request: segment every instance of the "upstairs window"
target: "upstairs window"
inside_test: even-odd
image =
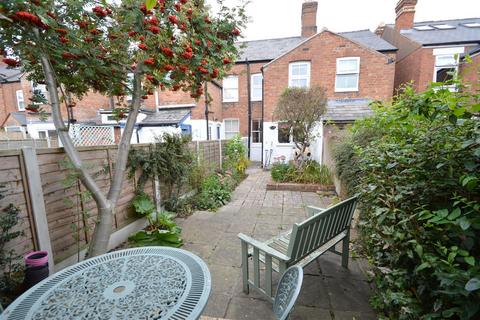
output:
[[[16,93],[17,107],[19,111],[25,111],[25,104],[23,92],[22,90],[17,90]]]
[[[310,86],[310,62],[295,62],[289,64],[289,87],[299,87],[304,88]]]
[[[239,134],[239,119],[226,119],[224,120],[225,130],[225,139],[230,139],[234,137]]]
[[[256,74],[252,74],[251,77],[251,101],[262,101],[262,75],[263,74],[260,73]]]
[[[345,92],[358,91],[359,82],[360,62],[360,57],[347,57],[345,58],[338,58],[336,62],[336,71],[335,92]]]
[[[223,102],[238,102],[238,76],[228,76],[223,79]]]
[[[442,83],[448,82],[454,80],[456,73],[458,69],[458,55],[452,54],[445,54],[443,55],[439,55],[435,56],[435,63],[434,82],[444,82]]]
[[[47,88],[45,84],[38,84],[34,82],[32,82],[32,91],[34,94],[37,93],[43,95],[43,97],[47,102],[49,98]],[[41,104],[39,103],[38,103],[36,104]]]

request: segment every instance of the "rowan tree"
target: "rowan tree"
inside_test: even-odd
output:
[[[13,68],[20,66],[34,83],[47,85],[48,97],[44,97],[35,92],[27,109],[31,112],[51,112],[53,121],[65,150],[85,187],[90,191],[97,205],[99,216],[90,245],[89,256],[95,256],[106,252],[116,204],[121,190],[133,129],[142,101],[156,89],[190,92],[191,98],[198,98],[203,94],[202,85],[206,82],[224,76],[235,60],[238,53],[235,43],[246,20],[243,6],[230,9],[223,5],[221,0],[218,15],[212,16],[203,0],[125,0],[121,1],[35,0],[8,0],[0,3],[0,48],[4,63]],[[120,141],[108,193],[104,194],[85,167],[68,133],[68,125],[62,116],[61,108],[75,105],[75,100],[81,99],[92,90],[111,97],[117,97],[114,113],[118,119],[127,117],[124,131]],[[41,110],[37,102],[46,102],[49,110]],[[127,102],[126,96],[132,96],[131,102]]]

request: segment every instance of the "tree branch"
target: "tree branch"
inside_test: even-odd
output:
[[[133,92],[132,97],[133,101],[132,106],[132,110],[129,112],[127,121],[121,139],[118,149],[112,181],[107,197],[111,203],[115,205],[118,199],[121,189],[127,163],[131,139],[140,107],[141,93],[141,74],[138,70],[142,68],[137,68],[134,74],[133,85]]]
[[[58,96],[56,80],[48,58],[43,52],[40,53],[41,59],[41,64],[44,72],[46,84],[48,89],[51,102],[52,114],[52,119],[65,151],[70,159],[74,168],[78,171],[80,179],[85,186],[92,194],[92,196],[99,206],[100,208],[105,207],[109,207],[110,205],[100,189],[95,182],[93,178],[84,167],[79,155],[69,135],[68,131],[65,130],[65,125],[61,117],[59,96]],[[36,28],[35,32],[38,37],[39,35],[38,30]]]

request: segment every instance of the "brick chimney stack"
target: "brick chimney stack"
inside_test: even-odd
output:
[[[400,0],[397,5],[395,9],[396,14],[395,29],[398,31],[405,29],[409,29],[413,28],[414,24],[415,8],[418,0]]]
[[[318,5],[318,1],[307,1],[302,4],[302,17],[301,15],[302,26],[301,37],[310,37],[316,34],[317,32],[316,18]]]

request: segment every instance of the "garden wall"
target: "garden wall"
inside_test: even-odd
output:
[[[0,211],[11,203],[20,208],[21,214],[16,230],[23,230],[24,235],[7,244],[9,248],[14,248],[21,255],[33,250],[48,249],[52,254],[54,263],[58,264],[70,257],[76,255],[77,251],[86,247],[91,236],[97,212],[93,199],[86,197],[85,188],[72,175],[72,170],[68,169],[68,161],[63,148],[34,149],[29,147],[19,150],[0,150],[0,185],[4,186],[5,198],[0,200]],[[78,148],[80,156],[102,190],[106,192],[110,185],[111,171],[117,150],[117,146],[99,146]],[[117,205],[114,220],[115,242],[122,241],[118,231],[124,228],[124,233],[133,227],[140,228],[144,226],[131,212],[129,204],[134,195],[136,179],[125,179]],[[221,167],[224,153],[225,141],[209,141],[193,142],[189,145],[197,158],[212,169]],[[153,182],[148,182],[145,186],[145,192],[155,198],[155,187]],[[145,148],[149,145],[134,145],[133,148]],[[129,234],[122,234],[124,239]]]

